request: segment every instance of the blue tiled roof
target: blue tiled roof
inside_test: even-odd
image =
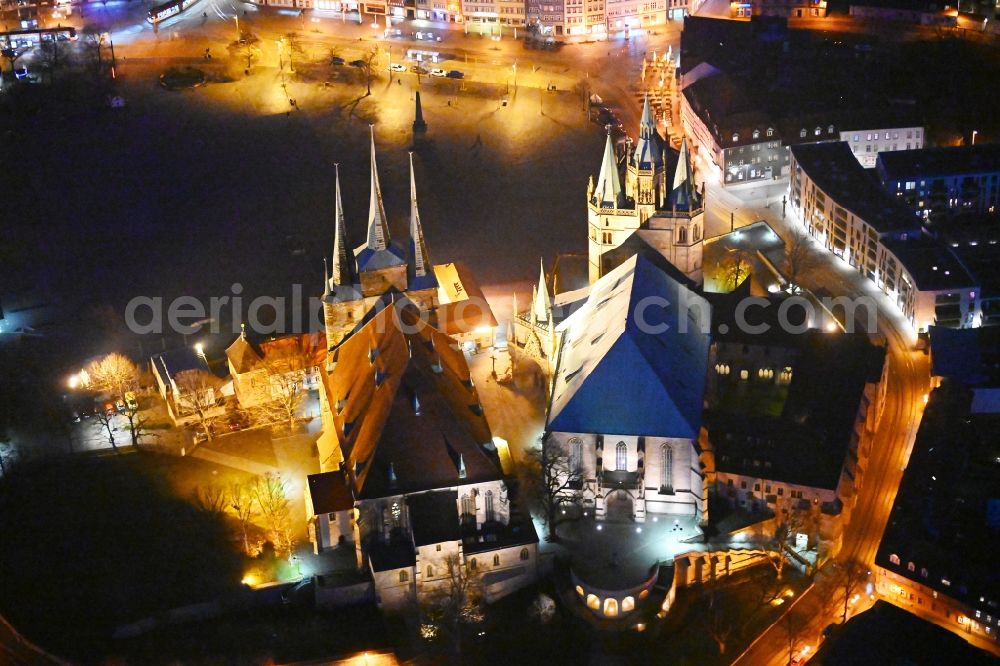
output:
[[[587,304],[569,319],[560,357],[549,424],[550,431],[696,438],[699,432],[708,359],[710,308],[706,301],[662,271],[646,257],[640,255],[629,260],[595,284]]]

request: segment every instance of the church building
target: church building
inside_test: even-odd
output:
[[[688,281],[665,264],[641,254],[632,257],[593,284],[586,302],[559,326],[560,338],[544,445],[567,459],[570,473],[579,476],[573,496],[598,519],[645,521],[649,513],[688,516],[703,522],[707,519],[707,490],[699,459],[702,404],[709,353],[711,312],[708,302],[689,287]]]
[[[325,401],[332,406],[330,434],[319,442],[321,460],[342,460],[338,466],[307,477],[306,506],[310,532],[316,551],[347,547],[355,552],[357,570],[369,572],[377,602],[384,608],[400,609],[426,596],[448,591],[460,566],[489,602],[534,581],[537,574],[537,535],[526,511],[522,511],[503,474],[495,446],[463,353],[455,348],[453,339],[421,320],[417,308],[403,296],[387,293],[375,304],[362,325],[333,352],[321,372]]]
[[[589,267],[591,284],[628,258],[612,251],[621,246],[633,235],[637,235],[693,281],[700,284],[702,272],[702,243],[704,232],[704,197],[696,189],[686,138],[682,141],[680,151],[676,156],[658,132],[647,97],[644,104],[637,141],[634,148],[627,144],[623,166],[619,163],[612,137],[608,135],[596,185],[592,178],[588,185]]]

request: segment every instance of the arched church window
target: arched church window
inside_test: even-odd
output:
[[[495,554],[493,558],[493,566],[496,567],[500,566],[501,562],[499,554]]]
[[[701,237],[701,233],[700,226],[696,224],[693,228],[693,241],[698,242]]]
[[[627,445],[621,440],[616,447],[616,470],[623,471],[627,470]]]
[[[687,243],[687,232],[686,228],[682,227],[678,229],[678,236],[677,243]]]
[[[399,581],[400,583],[404,583],[408,582],[409,578],[409,573],[405,570],[401,570],[399,573]]]
[[[426,572],[426,574],[428,578],[432,578],[434,575],[434,570],[432,565],[427,565]]]
[[[521,561],[525,561],[529,560],[530,556],[530,554],[527,548],[522,548],[520,552],[519,557]]]
[[[673,464],[673,452],[672,447],[664,443],[661,447],[661,488],[668,492],[672,492]]]
[[[495,521],[494,502],[494,496],[492,490],[488,490],[485,494],[485,521]]]

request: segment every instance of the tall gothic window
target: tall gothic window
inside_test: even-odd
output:
[[[494,498],[492,490],[488,490],[485,495],[485,521],[495,521],[494,504]]]
[[[661,447],[661,475],[660,484],[668,493],[673,491],[672,481],[673,475],[673,449],[668,445],[664,443]]]
[[[569,463],[571,472],[574,472],[582,467],[582,441],[578,438],[573,437],[570,441]]]
[[[678,229],[677,243],[687,243],[687,232],[686,228],[682,227]]]
[[[464,494],[461,499],[462,515],[463,520],[467,520],[466,516],[471,516],[471,518],[474,522],[477,511],[475,500],[476,499],[468,494]]]
[[[627,445],[622,441],[617,444],[616,451],[616,470],[623,471],[627,470]]]

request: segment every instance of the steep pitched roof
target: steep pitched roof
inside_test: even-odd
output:
[[[348,242],[345,219],[342,203],[339,175],[339,165],[335,165],[336,171],[335,200],[335,230],[334,247],[332,257],[332,273],[331,277],[333,285],[352,285],[355,280],[352,258],[348,254]],[[330,285],[326,286],[329,290]]]
[[[245,334],[240,334],[226,350],[226,355],[232,368],[234,373],[241,374],[248,372],[254,368],[262,359],[261,355],[256,351],[246,338]]]
[[[420,322],[406,298],[384,305],[334,351],[335,368],[328,374],[321,365],[321,374],[330,404],[334,406],[335,434],[345,455],[345,470],[352,480],[355,494],[360,500],[502,478],[497,456],[482,446],[493,440],[462,353],[452,347],[453,340],[433,327]],[[459,475],[460,462],[464,462],[465,478]]]
[[[646,95],[640,122],[639,138],[632,156],[633,163],[641,169],[650,169],[663,164],[663,154],[665,143],[657,130],[650,106],[648,97]]]
[[[680,153],[676,165],[670,190],[666,199],[665,208],[683,211],[693,211],[701,208],[701,198],[697,190],[690,161],[686,136],[682,141]]]
[[[457,506],[457,490],[443,490],[409,495],[406,499],[413,535],[414,545],[418,547],[450,541],[455,541],[461,538],[460,523]]]
[[[438,288],[438,283],[430,261],[424,237],[418,209],[413,160],[413,155],[411,151],[409,155],[410,169],[410,195],[411,199],[410,226],[410,256],[408,264],[408,290],[414,290]]]
[[[378,176],[375,154],[374,127],[371,125],[371,144],[370,167],[371,171],[370,202],[366,243],[355,250],[358,270],[362,272],[372,271],[395,266],[406,265],[405,255],[402,249],[393,243],[389,233],[387,217],[382,198]]]
[[[632,257],[595,284],[586,303],[560,326],[563,335],[548,422],[549,431],[684,437],[698,437],[708,357],[710,308],[706,300],[668,275],[643,255]]]
[[[596,186],[593,193],[594,203],[602,207],[617,207],[621,201],[623,193],[619,171],[612,138],[609,132],[606,142],[600,170]]]
[[[307,478],[312,514],[329,513],[351,509],[354,505],[354,499],[349,484],[341,470],[309,475]]]

